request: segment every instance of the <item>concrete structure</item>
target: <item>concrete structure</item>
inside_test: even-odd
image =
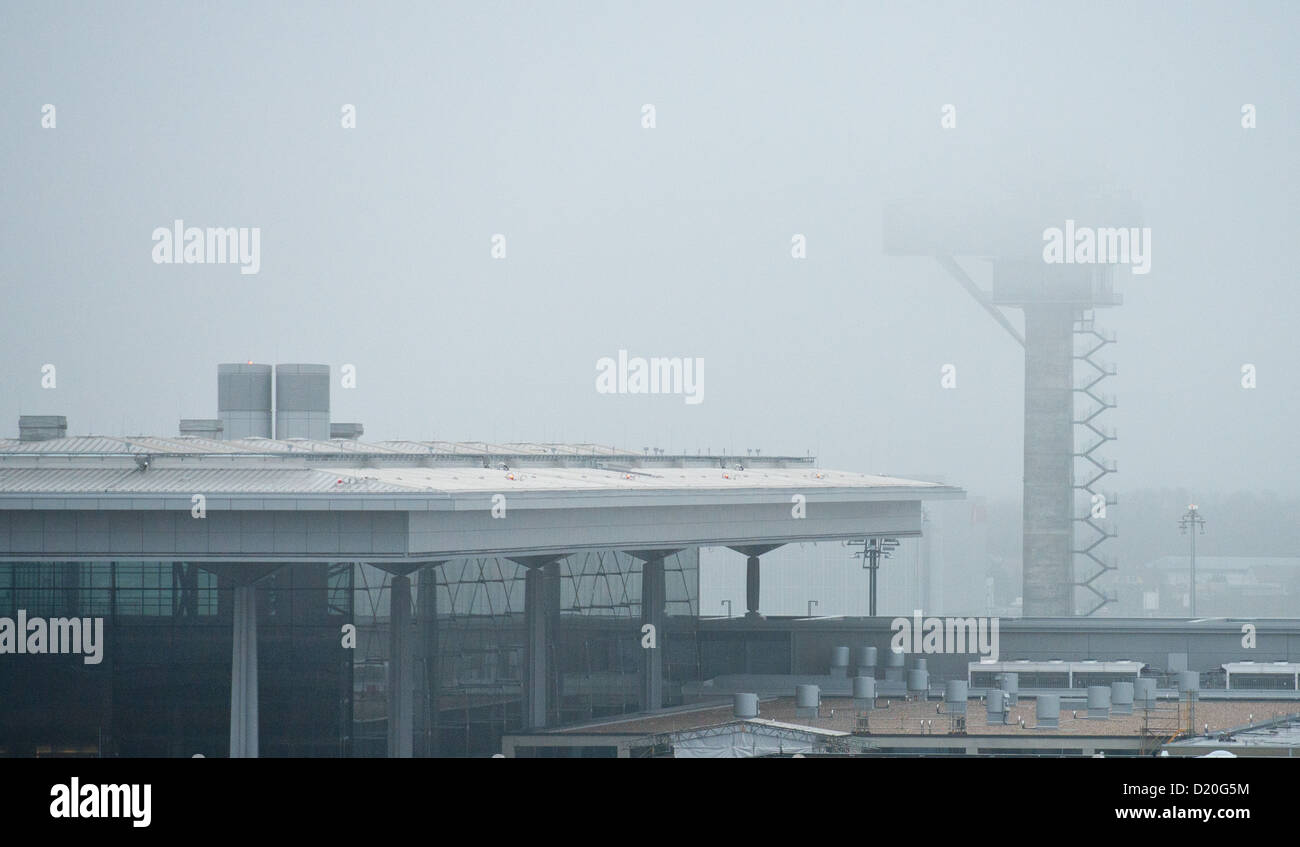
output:
[[[1073,264],[1074,230],[1138,225],[1137,207],[1125,197],[1083,192],[1072,186],[1049,189],[1039,185],[1031,194],[998,198],[1004,186],[984,185],[936,202],[933,198],[897,205],[886,211],[884,241],[887,254],[936,256],[941,264],[1024,349],[1023,607],[1026,617],[1075,615],[1074,587],[1084,587],[1100,599],[1093,611],[1111,599],[1092,584],[1113,565],[1097,554],[1096,547],[1114,534],[1088,513],[1075,517],[1075,489],[1091,496],[1101,492],[1095,485],[1114,469],[1094,453],[1114,437],[1096,424],[1097,416],[1115,405],[1094,389],[1112,370],[1090,357],[1114,339],[1094,330],[1092,310],[1119,304],[1110,264]],[[1068,263],[1045,263],[1043,254],[1045,227],[1065,225],[1070,238]],[[992,291],[983,291],[955,260],[964,254],[992,258]],[[1076,553],[1100,569],[1083,580],[1076,580],[1073,561]],[[1074,383],[1074,359],[1081,358],[1094,368],[1081,388]],[[1024,311],[1023,336],[1003,314],[1002,306]],[[1092,409],[1076,422],[1074,404],[1076,390],[1087,397]],[[1076,355],[1074,340],[1077,331],[1098,341],[1082,355]],[[1074,466],[1076,455],[1088,463],[1090,475],[1075,485]],[[1073,533],[1076,520],[1093,532],[1077,550]],[[1076,453],[1074,431],[1076,423],[1085,431],[1085,445]]]

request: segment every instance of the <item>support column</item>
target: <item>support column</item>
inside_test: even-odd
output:
[[[1060,304],[1025,304],[1025,353],[1023,539],[1023,592],[1025,616],[1069,616],[1074,614],[1073,543],[1073,345],[1074,307]]]
[[[236,585],[234,589],[231,703],[230,708],[230,758],[256,758],[258,754],[258,675],[256,586],[251,583]]]
[[[644,640],[644,629],[647,624],[654,626],[655,638],[655,647],[642,649],[643,664],[640,705],[643,711],[663,708],[663,651],[666,645],[665,610],[666,603],[664,575],[664,555],[658,557],[645,560],[642,569],[641,604],[641,620]]]
[[[525,592],[526,666],[524,672],[524,722],[529,729],[546,728],[553,706],[553,694],[558,686],[553,684],[557,672],[550,660],[550,648],[554,641],[560,610],[559,561],[565,556],[527,556],[510,558],[512,562],[526,567]]]
[[[528,728],[541,728],[546,725],[547,713],[547,626],[545,576],[540,568],[528,568],[525,577],[525,616],[527,635],[525,701],[525,721]]]
[[[256,758],[259,754],[258,671],[256,583],[284,566],[278,564],[260,563],[205,563],[201,567],[219,578],[233,582],[231,617],[232,621],[232,653],[229,754],[231,758]]]
[[[411,622],[411,585],[409,576],[393,574],[390,581],[390,657],[388,667],[388,757],[393,758],[410,758],[413,754],[413,664],[409,630]]]

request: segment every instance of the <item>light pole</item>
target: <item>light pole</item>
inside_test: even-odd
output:
[[[732,601],[728,599],[721,601],[721,605],[725,606],[727,609],[727,618],[729,619],[732,615]]]
[[[1180,531],[1184,534],[1190,535],[1190,610],[1192,618],[1196,617],[1196,538],[1198,526],[1201,535],[1205,534],[1205,521],[1200,515],[1197,505],[1191,504],[1180,520]]]

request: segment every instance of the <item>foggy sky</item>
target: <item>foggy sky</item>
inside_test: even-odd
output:
[[[985,496],[1020,497],[1023,352],[932,259],[885,256],[880,241],[883,204],[955,172],[985,185],[1099,178],[1132,191],[1153,233],[1151,273],[1115,275],[1125,304],[1097,316],[1120,340],[1105,356],[1117,365],[1113,488],[1298,491],[1295,227],[1300,222],[1296,53],[1300,6],[1283,3],[1164,4],[567,4],[7,4],[0,8],[0,286],[0,436],[16,436],[18,414],[67,414],[71,433],[175,435],[178,417],[215,417],[217,362],[322,362],[334,365],[333,420],[364,422],[367,438],[590,441],[635,448],[817,454],[828,467],[939,478]],[[618,354],[704,357],[705,402],[687,406],[680,396],[608,396],[595,393],[596,360]],[[192,226],[261,227],[261,273],[242,276],[234,265],[155,265],[150,232],[179,218]],[[339,388],[338,367],[356,365],[357,389]],[[1258,389],[1240,387],[1242,363],[1258,367]],[[790,258],[792,234],[807,236],[808,259]],[[57,365],[58,388],[40,388],[42,364]],[[957,365],[958,388],[940,388],[942,364]],[[493,233],[507,236],[507,259],[489,257]],[[342,104],[356,104],[357,129],[340,128]],[[1258,128],[1241,128],[1242,104],[1256,105]],[[940,128],[941,106],[956,105],[957,128]],[[57,106],[57,128],[40,127],[44,103]],[[656,105],[657,128],[641,128],[644,103]]]

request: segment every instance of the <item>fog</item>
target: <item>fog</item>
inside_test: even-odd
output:
[[[1104,357],[1115,364],[1111,490],[1123,491],[1181,489],[1193,497],[1272,492],[1294,501],[1298,488],[1294,230],[1299,218],[1296,4],[794,4],[228,4],[199,8],[130,4],[6,4],[0,11],[0,282],[0,436],[16,436],[18,414],[67,414],[70,434],[175,434],[178,417],[214,417],[217,362],[318,362],[356,366],[356,389],[333,388],[333,419],[363,421],[367,438],[597,442],[633,448],[815,454],[826,467],[939,479],[1000,502],[1021,498],[1024,351],[931,257],[886,255],[881,239],[885,205],[915,195],[959,197],[986,227],[1024,214],[996,196],[1034,196],[1062,185],[1116,186],[1131,194],[1152,237],[1149,274],[1114,273],[1124,305],[1098,311],[1097,322],[1118,335]],[[619,353],[704,359],[706,399],[596,393],[596,362]],[[179,219],[187,226],[260,228],[260,268],[254,275],[229,264],[156,264],[151,233]],[[962,259],[974,279],[987,287],[985,263]],[[57,388],[42,388],[43,365],[57,366]],[[43,105],[57,107],[57,126],[42,127]],[[956,388],[941,387],[944,365],[955,365]],[[806,237],[806,258],[791,257],[794,235]],[[1244,364],[1255,366],[1256,388],[1242,388]],[[355,129],[342,126],[344,104],[355,107]],[[495,234],[504,235],[505,258],[492,258]],[[1253,105],[1257,125],[1243,127],[1243,105]]]

